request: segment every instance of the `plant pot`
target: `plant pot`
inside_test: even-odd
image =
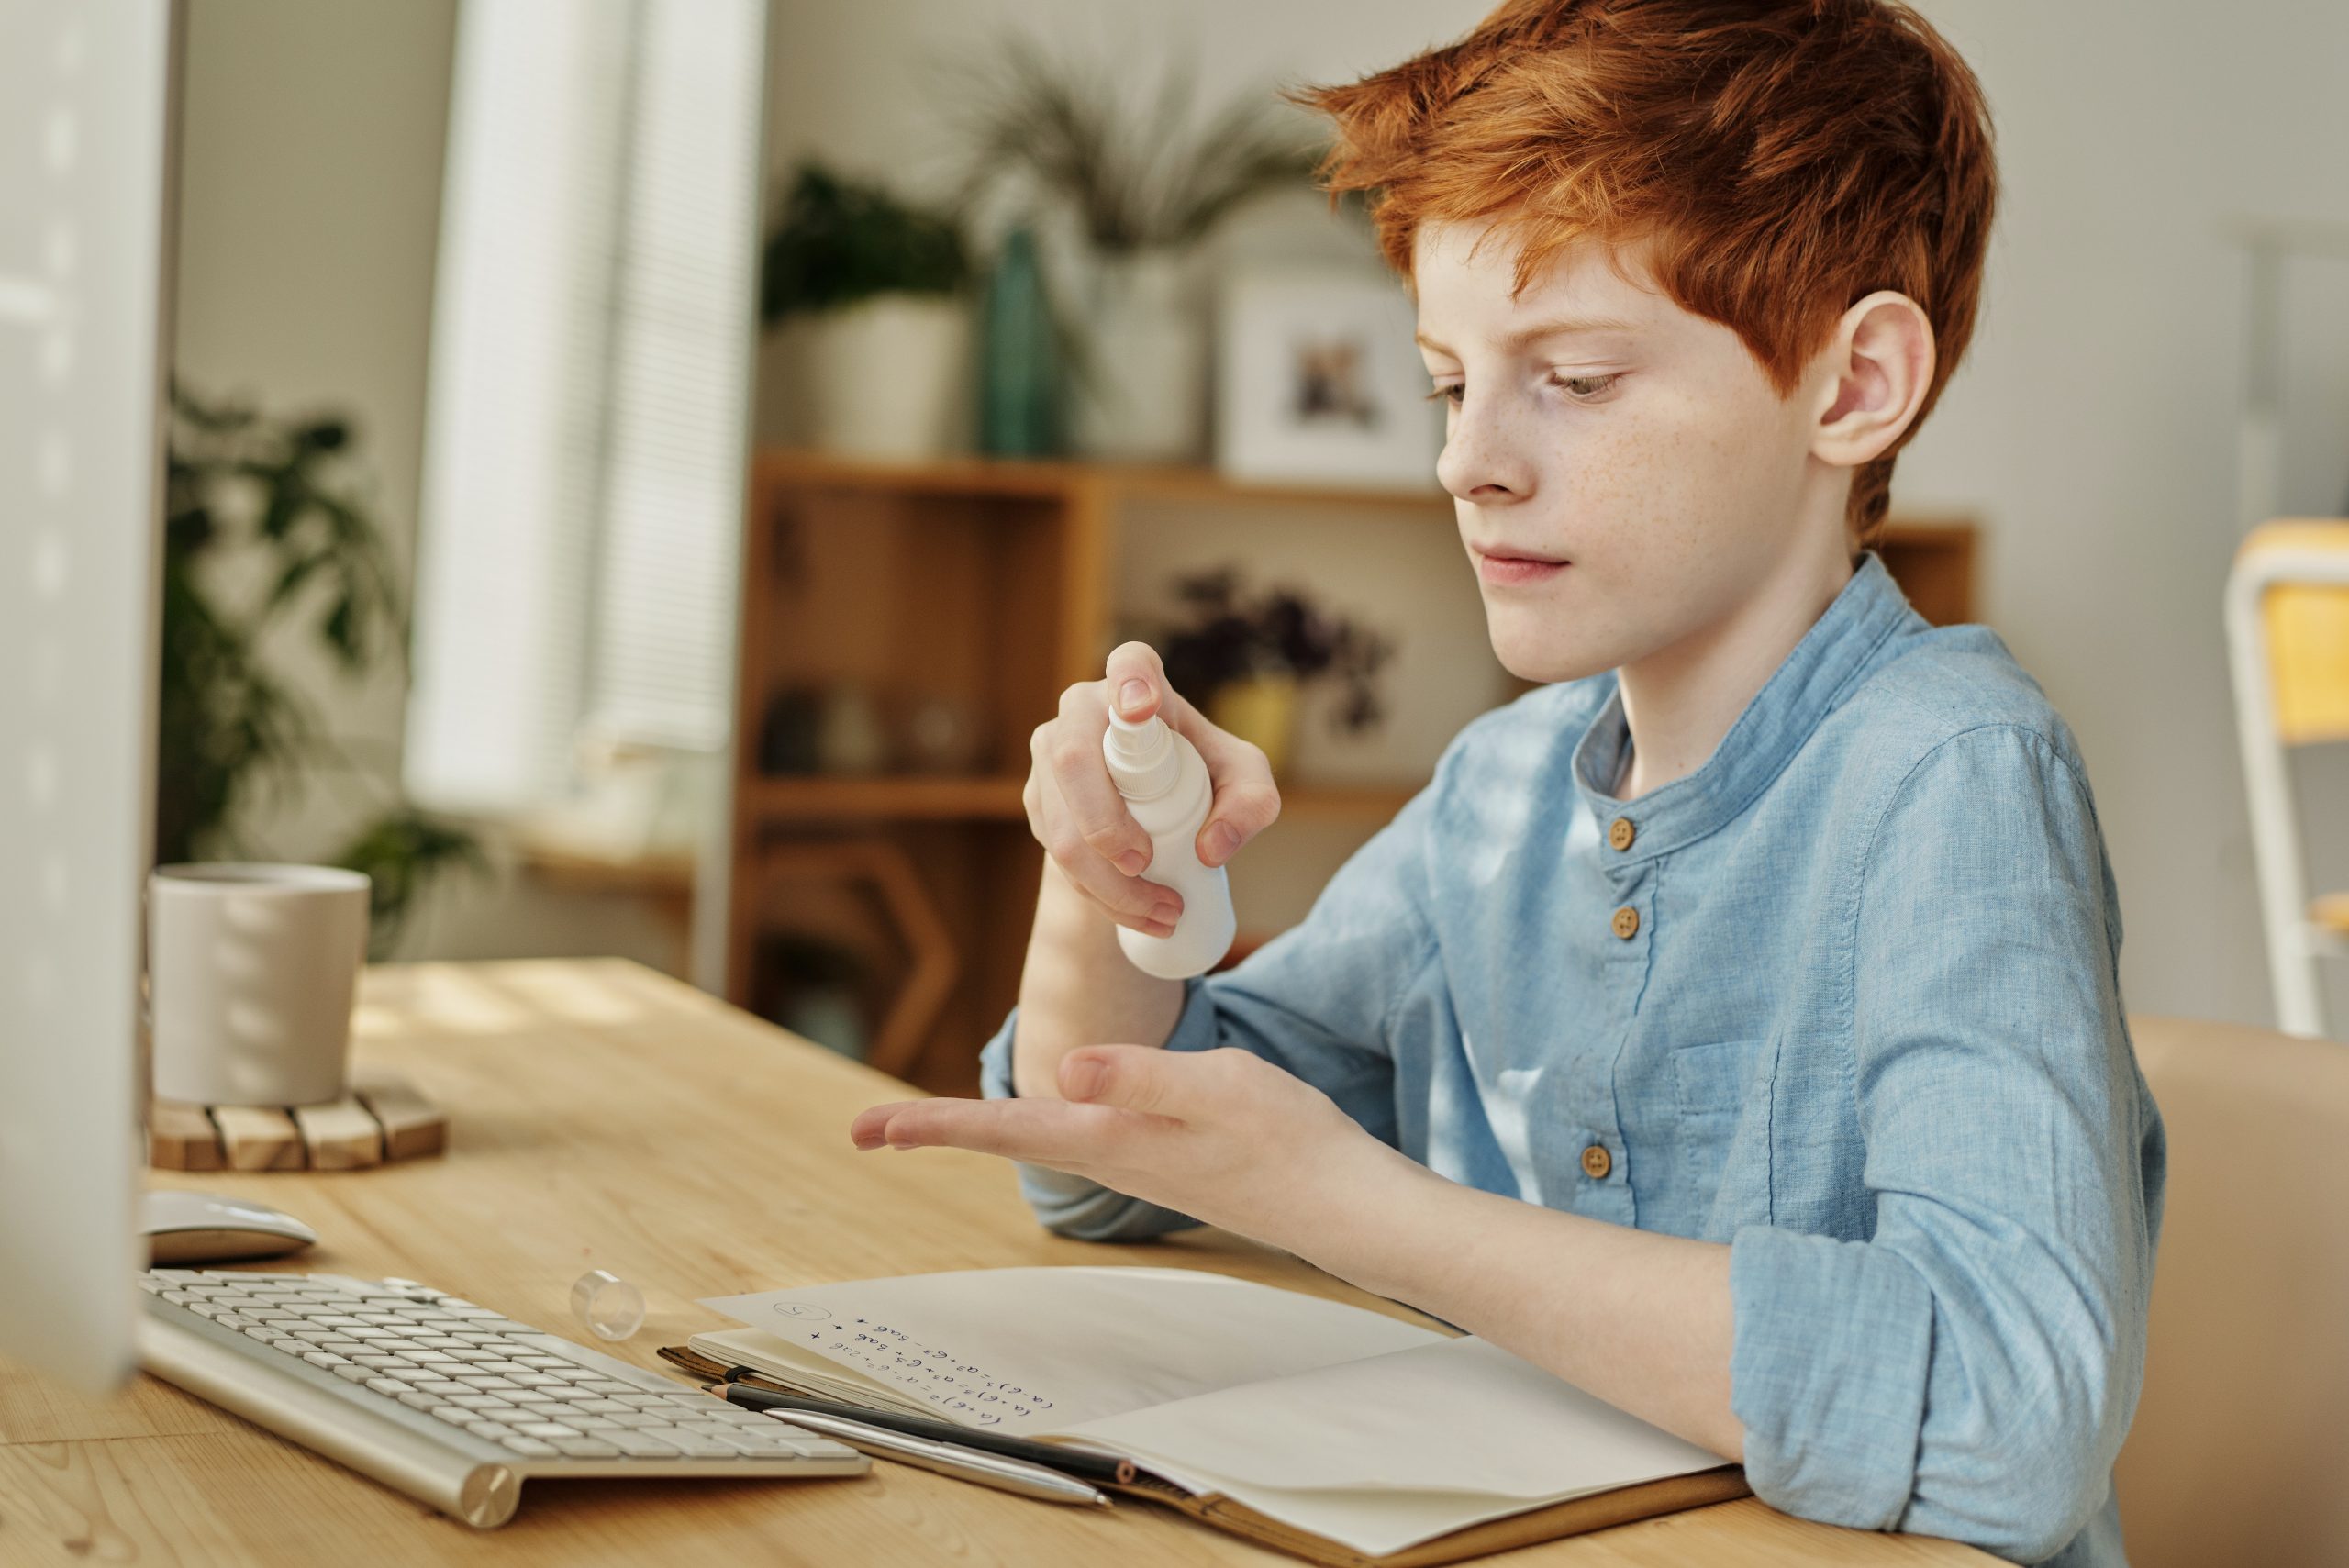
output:
[[[969,450],[971,325],[967,304],[961,296],[888,294],[819,317],[805,325],[799,377],[810,442],[819,449],[861,456],[916,461]]]
[[[1199,297],[1197,260],[1192,253],[1163,250],[1095,256],[1085,285],[1078,326],[1082,361],[1072,389],[1069,434],[1077,451],[1090,458],[1183,463],[1204,460],[1207,426],[1207,329]]]
[[[1253,743],[1264,752],[1275,778],[1285,774],[1290,757],[1297,728],[1299,691],[1297,678],[1289,674],[1271,674],[1229,682],[1215,689],[1208,704],[1208,718],[1224,731]]]

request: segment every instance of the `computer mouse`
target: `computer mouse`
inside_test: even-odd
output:
[[[264,1258],[295,1251],[317,1242],[317,1234],[299,1219],[257,1204],[184,1191],[152,1191],[142,1194],[139,1228],[150,1240],[151,1264],[163,1265]]]

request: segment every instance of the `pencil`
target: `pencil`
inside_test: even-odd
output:
[[[907,1435],[1017,1458],[1086,1480],[1132,1484],[1136,1472],[1134,1462],[963,1426],[941,1419],[872,1409],[843,1402],[811,1398],[750,1386],[737,1378],[748,1369],[734,1368],[724,1381],[708,1385],[707,1393],[751,1410],[802,1411],[834,1416]]]

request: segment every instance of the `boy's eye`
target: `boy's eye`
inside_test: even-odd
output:
[[[1558,385],[1576,400],[1594,400],[1608,392],[1620,378],[1620,373],[1604,374],[1561,377],[1551,377],[1552,384]]]
[[[1550,377],[1550,384],[1565,391],[1572,399],[1579,401],[1596,401],[1604,396],[1620,378],[1620,372],[1605,374]],[[1458,406],[1464,397],[1464,383],[1439,384],[1427,396],[1428,401],[1445,400]]]

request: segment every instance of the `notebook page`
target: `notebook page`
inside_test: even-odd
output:
[[[849,1367],[821,1356],[803,1351],[775,1335],[745,1327],[690,1336],[688,1347],[724,1364],[748,1366],[780,1383],[826,1397],[881,1408],[898,1409],[909,1414],[930,1414],[928,1407]]]
[[[1338,1362],[1442,1341],[1445,1336],[1365,1309],[1205,1272],[1177,1269],[1074,1266],[975,1270],[851,1282],[706,1300],[701,1304],[908,1395],[950,1419],[1010,1431],[1057,1432],[1074,1423]]]
[[[1463,1337],[1086,1421],[1067,1434],[1135,1458],[1194,1489],[1221,1491],[1268,1515],[1375,1556],[1540,1504],[1721,1465],[1722,1459],[1630,1416],[1481,1340]]]

